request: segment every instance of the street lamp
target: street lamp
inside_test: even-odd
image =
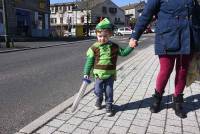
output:
[[[6,5],[7,7],[6,2],[6,0],[2,0],[3,14],[4,30],[5,30],[5,39],[6,47],[9,48],[10,48],[10,45],[8,33],[8,28],[7,15],[7,10]]]

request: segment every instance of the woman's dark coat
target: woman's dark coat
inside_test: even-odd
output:
[[[153,16],[156,16],[157,20],[156,19],[156,24],[155,47],[155,54],[157,55],[170,54],[189,54],[194,51],[200,51],[200,8],[199,3],[195,0],[148,0],[148,1],[142,13],[137,22],[131,37],[137,40],[138,40],[145,29],[152,19]]]

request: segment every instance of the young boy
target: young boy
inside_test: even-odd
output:
[[[118,45],[108,40],[112,36],[113,32],[112,24],[110,22],[107,18],[104,18],[98,25],[97,23],[96,30],[97,42],[96,42],[88,49],[86,62],[84,68],[84,78],[89,78],[91,70],[93,69],[93,74],[95,79],[95,83],[94,92],[97,98],[96,100],[95,107],[97,109],[101,109],[101,107],[103,99],[103,93],[105,93],[106,111],[107,116],[111,116],[114,114],[112,105],[113,101],[113,87],[114,81],[116,78],[116,66],[118,54],[120,56],[126,56],[135,48],[133,47],[128,46],[124,49],[120,48]]]

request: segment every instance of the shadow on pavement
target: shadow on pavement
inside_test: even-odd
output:
[[[116,113],[122,111],[132,110],[142,108],[146,108],[151,106],[153,101],[153,97],[149,97],[151,98],[146,98],[142,100],[137,101],[128,103],[121,105],[114,105],[114,108]],[[192,111],[194,111],[198,109],[200,109],[200,94],[195,94],[197,95],[192,95],[186,98],[184,98],[184,100],[183,107],[185,112],[188,113]],[[167,108],[167,109],[172,108],[173,108],[172,93],[171,95],[163,96],[161,104],[161,109],[160,111]]]

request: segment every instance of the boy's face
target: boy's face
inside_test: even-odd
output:
[[[107,30],[103,31],[97,31],[97,34],[96,32],[98,42],[102,43],[103,44],[108,42],[110,35],[111,37],[111,32]]]

